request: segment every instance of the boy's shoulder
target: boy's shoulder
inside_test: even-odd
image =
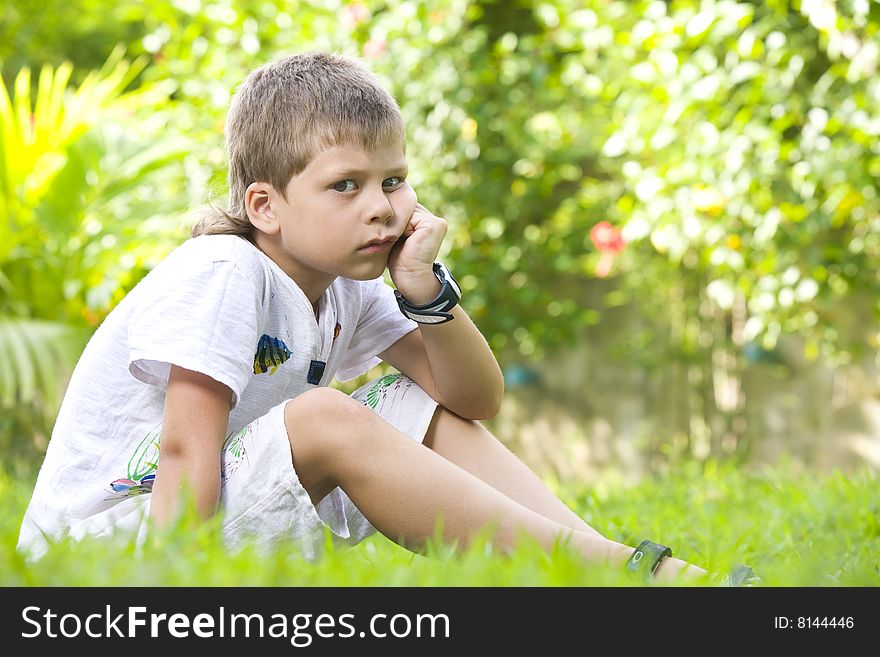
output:
[[[187,240],[177,247],[176,251],[185,257],[205,261],[219,262],[224,261],[236,261],[251,259],[256,260],[257,249],[249,242],[240,236],[228,234],[218,234],[214,235],[201,235]]]
[[[252,276],[264,273],[264,267],[259,250],[245,239],[236,235],[220,234],[222,235],[203,235],[189,239],[181,244],[171,253],[167,259],[176,262],[178,266],[198,268],[209,264],[225,262],[232,264],[246,274]]]

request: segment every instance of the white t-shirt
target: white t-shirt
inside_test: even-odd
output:
[[[176,249],[136,286],[107,317],[87,345],[73,373],[21,529],[19,548],[26,549],[46,538],[57,539],[76,522],[103,511],[129,497],[149,492],[156,472],[168,374],[172,364],[207,375],[231,388],[233,400],[226,436],[245,427],[273,407],[316,386],[326,386],[336,375],[341,381],[355,378],[380,361],[376,356],[418,326],[400,313],[391,288],[380,278],[366,282],[337,278],[318,302],[318,318],[303,291],[273,261],[243,238],[227,234],[192,238]]]

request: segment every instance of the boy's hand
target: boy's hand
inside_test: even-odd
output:
[[[440,290],[440,284],[432,268],[448,228],[447,221],[434,215],[418,202],[401,237],[392,249],[388,263],[388,269],[393,282],[402,295],[412,304],[419,305],[426,303],[435,298]]]

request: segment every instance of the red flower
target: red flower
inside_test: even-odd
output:
[[[621,234],[621,230],[616,228],[609,221],[603,221],[593,226],[591,230],[590,236],[599,251],[605,253],[617,254],[624,250],[625,244]]]
[[[595,225],[591,228],[590,236],[597,249],[601,252],[601,256],[596,268],[596,275],[601,278],[607,277],[611,270],[613,263],[614,257],[625,249],[626,244],[622,237],[621,230],[616,228],[609,221],[602,221]]]

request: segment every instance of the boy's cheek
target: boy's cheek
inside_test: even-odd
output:
[[[412,215],[418,202],[416,193],[412,187],[407,182],[399,191],[399,199],[398,212],[404,219],[408,220]]]

